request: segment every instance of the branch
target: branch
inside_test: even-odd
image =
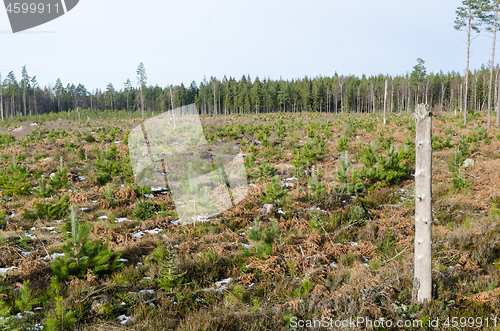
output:
[[[393,260],[401,254],[407,249],[407,247],[405,248],[395,256],[392,258],[384,262],[384,264],[385,264]]]
[[[95,294],[96,294],[102,291],[108,287],[106,287],[104,286],[97,290],[93,292],[92,292],[85,297],[84,299],[75,301],[77,303],[82,303],[84,302],[89,298]]]

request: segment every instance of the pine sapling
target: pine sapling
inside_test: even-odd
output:
[[[51,175],[50,185],[53,189],[58,190],[64,188],[68,185],[68,181],[67,176],[68,172],[67,168],[64,167],[62,155],[60,158],[60,165],[53,177]]]
[[[40,179],[38,181],[39,187],[36,194],[38,196],[36,197],[45,198],[50,197],[53,193],[53,191],[51,187],[49,186],[47,186],[45,175],[42,175]]]
[[[191,284],[186,282],[184,276],[187,271],[180,273],[178,271],[178,264],[175,263],[175,256],[172,247],[166,246],[166,255],[161,243],[157,243],[157,248],[152,254],[153,258],[158,261],[162,267],[162,269],[160,273],[160,277],[157,282],[159,286],[167,291],[171,291],[177,287],[182,287],[187,286]]]
[[[318,176],[316,171],[313,171],[310,179],[308,182],[308,193],[307,195],[309,199],[315,199],[313,200],[324,198],[327,194],[327,189],[324,183],[320,181],[319,180]]]
[[[66,222],[63,231],[66,243],[60,247],[64,251],[64,256],[56,258],[51,265],[55,275],[59,279],[70,279],[73,275],[79,278],[83,278],[89,269],[98,276],[115,271],[123,266],[118,261],[120,254],[116,254],[114,259],[111,258],[114,252],[108,249],[109,237],[103,245],[100,241],[90,241],[89,236],[91,229],[91,224],[83,224],[79,222],[76,212],[76,208],[72,205],[70,220]]]
[[[52,311],[48,311],[48,316],[46,320],[45,326],[47,331],[55,331],[66,330],[73,327],[77,320],[76,317],[76,313],[70,309],[64,304],[64,300],[62,296],[55,296],[56,305],[56,309]]]
[[[30,186],[28,180],[29,174],[27,170],[17,164],[17,158],[14,156],[12,163],[9,165],[8,169],[3,169],[3,174],[0,178],[0,188],[3,194],[7,196],[11,196],[15,195],[20,196],[25,196],[29,194]]]
[[[35,298],[33,298],[29,287],[29,280],[23,281],[23,285],[19,290],[20,297],[19,298],[15,300],[15,305],[17,309],[23,312],[28,311],[32,311],[33,306],[38,304],[40,302]]]
[[[278,202],[279,206],[281,201],[276,201],[286,195],[288,191],[284,188],[281,188],[281,184],[279,180],[279,176],[274,176],[270,184],[268,185],[264,191],[264,194],[260,196],[262,202],[265,203],[271,203]]]
[[[11,317],[11,312],[9,307],[7,303],[5,301],[1,300],[0,301],[0,329],[2,330],[17,331],[21,329],[15,326],[19,324],[17,323],[17,319],[12,316]]]
[[[339,182],[343,185],[335,188],[335,191],[341,194],[352,194],[361,192],[363,189],[363,184],[360,179],[357,171],[352,171],[352,176],[348,175],[352,168],[352,166],[349,161],[348,153],[346,150],[344,155],[340,157],[338,166],[336,174],[337,180]]]

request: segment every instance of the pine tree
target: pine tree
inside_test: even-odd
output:
[[[339,158],[339,163],[336,174],[338,183],[339,182],[343,184],[339,187],[335,188],[337,192],[342,194],[344,193],[349,194],[360,193],[363,189],[363,184],[359,177],[358,171],[352,171],[352,175],[349,176],[352,166],[349,161],[348,153],[346,150],[344,155]]]
[[[485,15],[489,5],[488,0],[462,0],[462,6],[457,8],[456,14],[455,25],[455,30],[461,30],[465,28],[467,31],[467,57],[466,74],[465,85],[464,108],[464,119],[463,124],[466,125],[467,108],[468,100],[469,67],[470,50],[471,40],[471,31],[480,32],[480,26],[484,23]]]
[[[162,268],[160,272],[160,276],[157,280],[157,284],[162,288],[167,291],[171,291],[176,288],[187,286],[191,284],[186,282],[184,276],[188,272],[186,271],[179,273],[178,270],[178,264],[175,263],[175,256],[171,247],[167,246],[166,249],[166,253],[159,241],[157,244],[157,249],[151,253],[151,257],[155,260],[160,264]]]
[[[19,298],[15,300],[15,304],[16,308],[23,312],[26,311],[32,311],[34,305],[36,305],[40,302],[35,298],[33,298],[29,287],[29,280],[24,280],[23,285],[19,290],[20,296]]]
[[[70,279],[73,275],[79,278],[84,278],[88,269],[92,270],[94,274],[101,276],[121,268],[122,263],[117,262],[121,254],[116,254],[114,259],[110,259],[115,253],[108,249],[109,237],[103,245],[99,240],[93,241],[88,240],[91,229],[91,224],[86,224],[82,223],[78,220],[75,207],[71,205],[71,215],[70,220],[66,222],[62,232],[67,242],[61,248],[65,255],[61,257],[57,257],[52,263],[51,267],[55,276],[59,279]]]
[[[417,64],[412,68],[414,69],[411,74],[410,77],[411,84],[417,87],[416,90],[416,95],[417,97],[416,102],[418,105],[419,97],[420,87],[423,83],[423,81],[426,75],[425,61],[419,58],[417,58]]]
[[[143,63],[144,62],[141,62],[138,67],[137,72],[138,85],[140,86],[141,92],[141,111],[142,119],[144,119],[144,90],[146,87],[147,81],[147,77],[145,67]]]
[[[3,174],[0,178],[0,187],[4,195],[9,196],[17,195],[18,196],[24,196],[28,195],[31,187],[28,181],[29,174],[27,170],[22,166],[18,165],[16,157],[14,157],[12,162],[7,169],[3,169]]]
[[[68,171],[66,167],[64,167],[62,155],[60,158],[60,165],[53,177],[52,177],[50,181],[50,185],[53,189],[58,190],[64,188],[68,185],[68,181],[67,177]]]
[[[56,331],[72,329],[77,320],[76,316],[76,312],[72,311],[68,306],[64,304],[64,298],[61,296],[55,296],[56,305],[55,310],[48,311],[48,316],[45,323],[46,331]]]
[[[38,181],[39,187],[36,195],[41,198],[46,198],[51,196],[53,192],[51,187],[47,185],[45,178],[45,175],[42,175],[40,179]]]
[[[264,191],[264,194],[260,197],[262,202],[265,203],[273,203],[278,202],[276,201],[284,196],[285,196],[288,191],[284,188],[281,188],[281,184],[279,180],[279,176],[274,176],[270,184],[268,185]],[[278,205],[280,205],[279,202]]]
[[[28,211],[25,207],[24,210],[24,217],[31,219],[41,218],[44,219],[56,219],[64,217],[69,207],[68,200],[69,202],[69,198],[68,194],[63,195],[65,196],[61,196],[57,199],[50,201],[46,203],[34,202],[35,212]]]

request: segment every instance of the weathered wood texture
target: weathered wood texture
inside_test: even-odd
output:
[[[416,140],[415,144],[416,152],[415,185],[415,244],[414,267],[413,301],[421,303],[431,300],[432,281],[431,274],[431,260],[432,254],[431,250],[432,236],[432,194],[431,190],[432,176],[432,119],[428,105],[422,104],[418,104],[415,115],[416,119]]]

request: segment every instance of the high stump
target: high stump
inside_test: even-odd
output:
[[[418,304],[431,301],[432,283],[431,269],[432,265],[431,260],[432,254],[431,250],[432,238],[432,194],[431,190],[432,176],[432,119],[428,104],[419,104],[416,109],[415,115],[416,125],[416,136],[415,147],[416,151],[415,184],[415,233],[414,274],[412,300]]]

